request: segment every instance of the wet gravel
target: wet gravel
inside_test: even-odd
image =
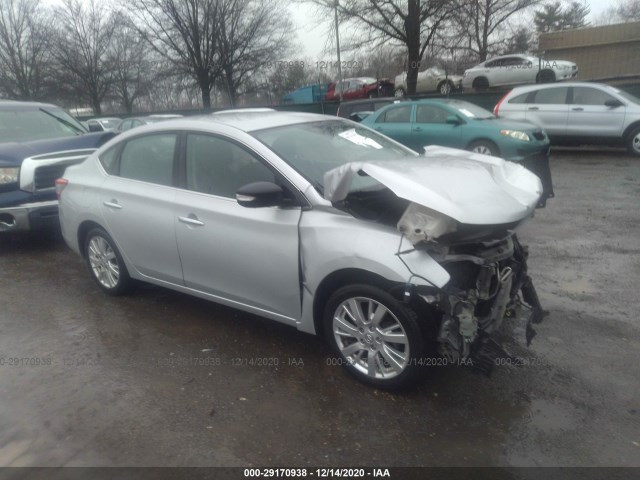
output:
[[[521,240],[530,246],[530,270],[547,314],[530,349],[524,346],[521,326],[509,328],[508,346],[525,364],[497,366],[490,379],[456,366],[432,368],[417,388],[397,395],[362,386],[332,363],[328,350],[319,339],[245,313],[160,288],[145,285],[130,296],[115,299],[102,294],[92,282],[82,262],[65,245],[58,234],[0,239],[0,466],[265,466],[346,465],[373,466],[640,466],[640,341],[638,312],[640,308],[640,161],[616,150],[563,150],[553,151],[552,162],[556,196],[521,230]]]

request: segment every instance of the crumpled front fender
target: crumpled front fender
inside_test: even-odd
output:
[[[393,282],[408,283],[419,286],[430,286],[443,287],[450,279],[449,275],[427,252],[415,250],[399,255],[402,250],[412,250],[412,245],[406,238],[400,243],[402,236],[398,231],[390,227],[357,219],[349,215],[336,215],[336,211],[324,211],[318,208],[303,213],[300,225],[300,238],[301,272],[303,288],[302,314],[298,329],[315,334],[313,314],[313,298],[322,281],[333,272],[345,269],[356,269],[375,274]]]

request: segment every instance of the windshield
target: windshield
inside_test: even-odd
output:
[[[491,112],[471,103],[464,101],[453,101],[448,103],[449,106],[455,109],[464,117],[468,119],[490,119],[495,117]]]
[[[297,124],[257,131],[251,134],[266,145],[306,178],[322,193],[325,172],[350,162],[367,161],[390,161],[418,155],[416,153],[394,143],[385,137],[364,127],[354,126],[351,122],[340,120],[332,120],[309,123]],[[367,189],[379,185],[376,181],[368,177],[358,177],[352,182],[351,191]]]
[[[86,129],[79,124],[75,119],[61,109],[56,108],[24,109],[17,108],[0,110],[0,142],[20,142],[44,139],[73,136],[86,133]]]

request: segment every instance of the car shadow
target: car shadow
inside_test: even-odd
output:
[[[60,229],[53,229],[34,232],[18,233],[0,233],[0,256],[6,255],[30,253],[58,250],[62,250],[66,248]]]

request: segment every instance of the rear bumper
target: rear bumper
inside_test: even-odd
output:
[[[42,229],[52,228],[59,224],[58,215],[58,200],[50,200],[48,201],[29,203],[11,207],[4,208],[0,208],[0,233],[9,232],[23,232]]]

